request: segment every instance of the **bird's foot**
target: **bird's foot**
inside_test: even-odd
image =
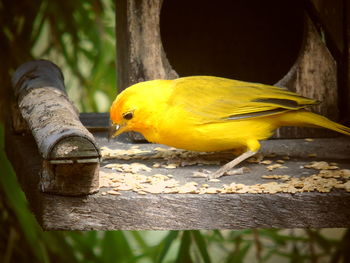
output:
[[[241,168],[232,169],[228,170],[224,169],[220,169],[213,173],[209,174],[208,179],[216,179],[221,177],[225,175],[239,175],[243,174],[247,172],[249,172],[249,168],[245,167],[241,167]]]
[[[223,169],[220,169],[213,173],[208,170],[204,170],[204,169],[194,172],[192,177],[202,178],[206,178],[209,180],[218,178],[225,175],[238,175],[243,174],[250,171],[250,169],[246,167],[242,167],[240,168],[232,169],[225,171],[219,171]]]
[[[203,178],[209,178],[209,176],[211,172],[208,170],[202,169],[193,173],[192,177]]]

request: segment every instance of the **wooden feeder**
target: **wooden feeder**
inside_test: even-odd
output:
[[[338,118],[337,66],[335,61],[300,2],[271,0],[267,1],[252,0],[246,1],[222,1],[215,5],[210,1],[164,1],[152,0],[136,1],[116,0],[117,22],[118,86],[121,90],[140,81],[155,79],[170,79],[192,75],[210,75],[283,86],[302,95],[322,101],[320,105],[313,107],[314,111],[335,120]],[[277,137],[317,137],[330,133],[321,129],[282,128],[277,133]]]
[[[296,139],[270,140],[262,142],[262,153],[276,163],[283,163],[287,168],[270,172],[263,164],[244,163],[252,171],[242,175],[222,177],[220,182],[209,182],[204,178],[192,178],[193,173],[203,166],[196,165],[173,168],[167,159],[160,157],[159,145],[147,144],[133,144],[125,137],[108,143],[107,136],[109,114],[79,114],[65,93],[62,74],[58,67],[47,61],[33,61],[23,65],[14,73],[13,82],[15,99],[11,110],[12,114],[6,127],[6,150],[37,219],[45,230],[71,230],[212,229],[343,227],[350,227],[350,193],[344,185],[330,191],[290,191],[270,192],[258,191],[227,194],[216,190],[234,182],[244,186],[267,183],[280,184],[279,179],[266,179],[261,176],[281,173],[299,179],[320,172],[301,168],[313,161],[335,162],[342,169],[350,169],[350,137],[320,138],[312,140]],[[306,7],[294,1],[262,1],[254,0],[224,1],[214,4],[210,1],[116,0],[116,22],[118,65],[118,88],[123,89],[136,82],[158,78],[169,79],[190,75],[211,75],[280,85],[307,96],[324,102],[312,109],[335,120],[340,116],[346,120],[350,111],[346,101],[349,96],[349,89],[345,81],[350,75],[342,75],[347,64],[345,47],[349,47],[349,38],[340,37],[334,25],[347,28],[342,15],[343,1],[330,1],[312,0]],[[130,165],[136,162],[153,169],[146,172],[148,177],[167,173],[182,186],[187,183],[210,188],[205,195],[195,191],[152,194],[150,190],[145,189],[113,190],[116,186],[107,185],[103,180],[99,188],[99,177],[110,171],[107,165]],[[278,131],[275,137],[284,138],[324,135],[318,130],[287,128]],[[102,146],[128,153],[127,156],[102,155],[99,150]],[[227,162],[233,155],[225,153],[206,156],[206,160]],[[327,42],[333,43],[333,49],[326,45],[318,27],[326,30]],[[212,172],[218,168],[219,163],[207,166]],[[140,154],[129,154],[136,147]],[[325,11],[324,6],[333,12],[331,16]],[[188,156],[185,161],[197,162]]]

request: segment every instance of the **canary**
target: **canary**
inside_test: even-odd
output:
[[[280,87],[209,76],[193,76],[169,80],[154,80],[137,83],[126,89],[117,96],[110,108],[110,117],[114,130],[113,137],[128,131],[135,131],[141,133],[149,141],[187,150],[198,151],[218,151],[236,149],[241,149],[244,153],[208,177],[212,178],[218,178],[241,162],[255,154],[260,148],[259,141],[269,138],[278,127],[287,126],[321,127],[330,129],[350,136],[350,128],[334,122],[320,115],[307,111],[305,107],[319,103],[315,100],[304,97]]]

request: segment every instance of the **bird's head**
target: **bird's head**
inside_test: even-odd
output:
[[[124,132],[131,131],[141,132],[145,137],[147,131],[152,127],[162,106],[162,102],[166,96],[166,88],[163,88],[170,82],[167,80],[153,80],[151,81],[141,82],[126,89],[117,96],[110,109],[110,118],[111,122],[110,131],[110,137],[115,137]]]
[[[131,131],[137,129],[137,123],[139,122],[138,118],[139,106],[140,105],[137,100],[137,95],[133,94],[127,89],[118,95],[112,104],[110,110],[110,117],[111,123],[110,128],[109,137],[115,137],[119,135],[124,132]]]

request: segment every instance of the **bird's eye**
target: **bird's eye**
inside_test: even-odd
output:
[[[133,113],[131,112],[127,112],[123,114],[123,118],[127,120],[129,120],[133,118]]]

